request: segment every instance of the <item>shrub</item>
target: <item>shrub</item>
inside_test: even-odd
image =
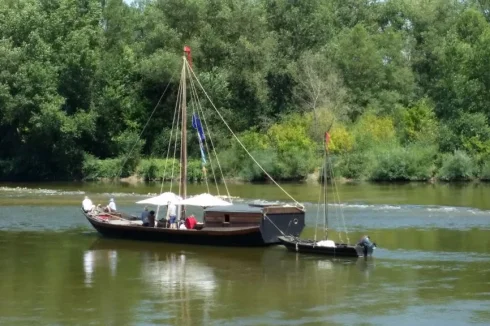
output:
[[[490,181],[490,161],[488,161],[484,163],[481,169],[480,175],[480,179],[486,181]]]
[[[441,126],[438,140],[440,149],[443,152],[452,152],[456,150],[463,150],[470,155],[486,155],[490,154],[490,128],[488,125],[486,116],[482,113],[470,113],[464,112],[452,120]]]
[[[345,126],[341,125],[336,125],[330,133],[330,139],[329,149],[332,154],[338,153],[342,153],[349,152],[353,149],[354,145],[354,136],[347,130]]]
[[[268,129],[267,134],[271,146],[279,153],[285,153],[291,150],[308,150],[312,148],[316,145],[309,136],[306,123],[302,117],[298,115],[292,115],[281,122],[273,125]]]
[[[278,159],[277,152],[271,149],[261,150],[252,151],[251,154],[270,176],[271,175],[275,180],[278,175],[282,175],[284,167],[282,163]],[[250,157],[248,158],[239,162],[237,169],[238,173],[234,175],[246,181],[264,181],[268,179],[264,173]]]
[[[380,146],[378,144],[395,142],[396,138],[394,123],[390,117],[378,117],[372,113],[368,112],[362,116],[354,127],[355,140],[356,147],[363,150],[371,147]]]
[[[201,161],[196,159],[192,159],[187,161],[187,180],[193,182],[199,182],[204,181],[204,175]],[[211,174],[210,176],[208,172],[208,179],[209,177],[213,178]]]
[[[180,174],[180,161],[173,159],[166,160],[164,159],[156,159],[153,158],[149,159],[142,159],[136,170],[137,175],[141,177],[146,181],[167,181],[172,179],[177,180]],[[204,181],[204,175],[201,160],[195,159],[188,159],[187,164],[187,180],[193,182],[200,182]],[[209,160],[206,166],[208,180],[214,180],[211,167]],[[221,175],[218,170],[217,164],[213,160],[213,165],[215,169],[215,174],[217,181],[221,180]]]
[[[10,177],[13,173],[14,169],[14,165],[13,161],[9,160],[0,160],[0,179],[6,179]]]
[[[156,160],[154,159],[142,159],[136,169],[136,174],[141,177],[146,181],[153,181],[158,180],[159,177],[161,177]]]
[[[96,180],[98,177],[99,173],[99,169],[98,160],[94,156],[89,154],[85,154],[84,156],[84,160],[82,166],[82,175],[83,179],[88,180]]]
[[[434,147],[411,146],[405,148],[399,146],[395,147],[382,149],[375,153],[374,163],[368,179],[375,181],[407,181],[411,180],[415,181],[428,180],[433,176],[434,168],[434,160],[436,151]]]
[[[334,163],[335,169],[339,171],[339,174],[343,177],[350,179],[361,179],[367,175],[370,167],[372,163],[372,157],[364,152],[353,152],[351,153],[346,153],[338,156]]]
[[[119,171],[121,171],[121,177],[126,177],[131,175],[135,172],[140,160],[140,155],[145,142],[144,140],[140,139],[138,134],[134,132],[129,131],[125,131],[113,139],[115,142],[115,148],[116,148],[120,158],[120,163],[122,166],[122,170],[120,167]]]
[[[180,169],[180,165],[178,160],[172,159],[159,159],[152,158],[148,159],[142,159],[136,169],[136,174],[142,178],[147,181],[155,181],[170,180],[173,172],[174,178],[178,177]]]
[[[294,181],[303,180],[307,177],[309,173],[313,172],[315,168],[321,164],[321,157],[316,157],[313,149],[299,149],[293,148],[286,152],[279,154],[276,160],[271,163],[273,167],[274,178],[280,180],[287,180]]]
[[[444,156],[442,167],[441,167],[437,176],[442,180],[449,181],[466,181],[471,179],[474,177],[475,169],[475,165],[471,157],[468,156],[465,152],[461,151],[456,151],[452,154],[448,154]]]
[[[102,178],[115,178],[123,176],[128,175],[128,171],[126,171],[122,168],[123,162],[120,158],[100,160],[89,154],[85,154],[82,169],[83,180],[96,180]]]
[[[399,127],[400,136],[402,144],[408,144],[418,142],[434,143],[437,139],[439,127],[433,108],[433,106],[428,99],[425,98],[418,101],[414,106],[409,109],[405,108],[400,111],[399,122],[398,129]]]

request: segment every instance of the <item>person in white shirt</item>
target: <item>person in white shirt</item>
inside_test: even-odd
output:
[[[109,202],[109,205],[107,207],[109,212],[114,212],[118,209],[116,209],[116,205],[114,200],[112,197]]]
[[[169,201],[168,204],[167,214],[169,217],[170,228],[176,229],[177,227],[176,219],[177,217],[176,209],[176,205]]]
[[[84,211],[85,212],[87,213],[93,210],[94,206],[92,202],[87,195],[84,199],[82,202],[82,207]]]

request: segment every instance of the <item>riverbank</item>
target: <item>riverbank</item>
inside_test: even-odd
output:
[[[479,168],[466,153],[456,152],[454,154],[423,161],[407,157],[403,158],[397,157],[390,160],[383,156],[366,156],[361,159],[346,155],[333,156],[332,164],[336,181],[342,183],[374,182],[375,183],[425,182],[429,183],[442,182],[484,182],[490,180],[490,165],[485,164]],[[123,169],[118,167],[116,160],[96,160],[92,162],[89,169],[84,169],[84,181],[119,181],[129,183],[142,183],[146,182],[178,180],[179,163],[175,160],[151,159],[141,159],[133,169],[132,173],[121,177]],[[188,165],[188,181],[198,183],[207,180],[216,180],[220,182],[224,180],[228,183],[256,183],[269,182],[267,176],[261,171],[253,174],[247,173],[251,168],[247,166],[241,169],[233,168],[225,164],[221,166],[221,174],[208,167],[204,172],[200,160],[190,159]],[[303,172],[294,177],[282,175],[273,170],[268,173],[278,182],[295,182],[312,184],[321,182],[320,167],[314,167],[313,170]],[[317,162],[314,166],[318,166],[321,162]]]

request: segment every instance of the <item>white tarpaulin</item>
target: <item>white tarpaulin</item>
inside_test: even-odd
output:
[[[181,197],[171,192],[165,192],[157,196],[136,202],[138,204],[146,204],[160,206],[167,206],[169,201],[175,204],[179,204],[179,203],[182,199]]]
[[[179,205],[200,206],[201,207],[224,206],[228,206],[233,204],[220,198],[207,193],[202,194],[190,197],[179,202]]]

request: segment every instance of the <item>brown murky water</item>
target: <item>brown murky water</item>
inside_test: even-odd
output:
[[[399,185],[344,185],[340,187],[344,220],[350,232],[346,234],[331,233],[335,237],[354,241],[367,232],[380,245],[373,258],[344,260],[290,253],[281,247],[247,249],[185,246],[104,239],[95,232],[78,211],[85,192],[95,201],[104,203],[113,195],[120,208],[137,214],[141,208],[135,202],[159,190],[154,185],[132,186],[97,184],[53,184],[17,185],[1,184],[0,189],[0,325],[342,325],[490,325],[490,202],[490,187],[486,185],[431,185],[421,184]],[[308,213],[305,237],[313,237],[316,215],[317,185],[286,185],[286,189],[298,200],[306,203]],[[232,194],[244,201],[259,199],[287,201],[287,197],[269,185],[236,185],[231,187]],[[190,194],[207,191],[201,185],[189,188]],[[337,230],[342,221],[332,219],[332,227]],[[333,205],[331,211],[341,207]]]

